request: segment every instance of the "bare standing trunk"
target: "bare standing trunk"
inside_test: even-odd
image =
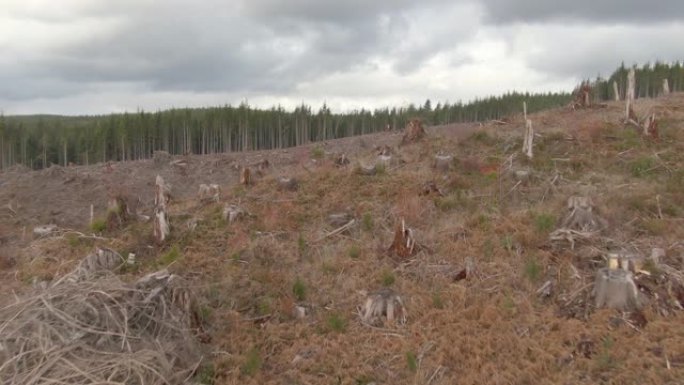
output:
[[[534,134],[532,126],[532,121],[528,119],[526,121],[526,127],[524,137],[523,148],[522,150],[530,160],[533,156],[533,150],[532,152]]]
[[[527,106],[526,101],[523,101],[523,116],[525,123],[527,120]]]
[[[628,73],[627,80],[627,88],[625,100],[626,100],[626,114],[625,119],[628,120],[630,119],[630,111],[633,106],[634,101],[635,97],[635,73],[633,68],[631,68]]]
[[[613,85],[614,99],[615,101],[619,101],[620,99],[619,90],[618,85],[616,81],[613,81]]]
[[[665,79],[663,79],[663,95],[665,96],[669,95],[670,91],[668,80],[667,78]]]

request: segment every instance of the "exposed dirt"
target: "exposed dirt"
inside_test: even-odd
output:
[[[684,95],[674,94],[664,99],[636,101],[637,117],[654,111],[659,119],[660,141],[641,136],[641,130],[621,123],[625,106],[617,103],[583,110],[557,109],[529,116],[535,129],[534,158],[528,161],[521,152],[523,127],[522,116],[511,116],[504,125],[498,122],[429,127],[425,139],[401,147],[401,131],[353,137],[282,150],[181,157],[186,166],[156,165],[152,160],[30,171],[14,170],[0,173],[0,287],[3,293],[29,291],[32,282],[49,281],[67,272],[96,245],[138,255],[138,265],[120,274],[125,281],[165,266],[188,279],[199,296],[209,336],[201,381],[223,384],[541,384],[674,384],[684,378],[684,320],[676,278],[684,265]],[[604,266],[606,253],[621,251],[648,256],[654,246],[666,250],[660,262],[672,270],[652,268],[652,276],[636,279],[647,300],[640,312],[623,313],[607,309],[594,309],[591,291],[596,268]],[[91,203],[97,220],[105,217],[109,197],[124,195],[133,214],[151,215],[156,174],[172,184],[171,239],[164,247],[152,246],[152,223],[133,220],[116,232],[89,228]],[[569,195],[589,196],[607,224],[607,229],[575,244],[549,241],[549,235],[562,221]],[[401,296],[408,315],[406,324],[363,325],[358,314],[367,294],[388,286]],[[400,262],[386,255],[403,218],[415,241],[415,251]],[[382,146],[390,146],[393,162],[372,177],[353,172],[356,163],[373,164]],[[195,196],[202,184],[216,183],[222,187],[221,203],[201,203]],[[221,217],[224,203],[236,204],[250,214],[230,224]],[[346,212],[355,222],[337,233],[327,217]],[[449,170],[432,168],[435,153],[454,155],[455,162]],[[252,167],[255,184],[246,187],[239,184],[240,166]],[[296,177],[299,186],[294,192],[278,189],[278,177]],[[59,231],[45,238],[33,235],[34,226],[56,224]],[[339,168],[333,161],[344,152],[352,164]],[[439,193],[421,194],[424,185],[431,182]],[[266,158],[271,166],[259,174],[256,165]]]

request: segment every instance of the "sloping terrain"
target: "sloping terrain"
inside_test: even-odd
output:
[[[200,305],[205,332],[211,337],[195,381],[222,384],[524,384],[555,383],[674,384],[684,378],[684,327],[678,282],[658,279],[666,272],[676,275],[684,266],[684,95],[675,94],[666,98],[637,100],[637,116],[652,111],[659,117],[659,139],[641,136],[641,130],[621,123],[625,106],[615,103],[603,108],[581,110],[557,109],[529,116],[536,131],[532,160],[521,154],[523,127],[522,116],[511,117],[506,124],[462,125],[429,128],[423,140],[401,146],[401,133],[374,134],[276,151],[179,158],[186,166],[150,161],[51,169],[33,172],[14,170],[0,174],[0,260],[3,292],[31,292],[33,283],[54,280],[70,270],[96,246],[109,247],[124,255],[137,254],[137,264],[119,273],[128,282],[163,267],[188,279]],[[636,313],[594,308],[592,291],[596,269],[604,266],[609,252],[650,256],[653,247],[666,250],[659,262],[671,271],[654,266],[638,282],[646,301]],[[171,239],[162,246],[153,245],[151,223],[132,220],[120,229],[93,231],[88,225],[92,203],[96,219],[104,218],[109,197],[125,195],[130,209],[151,216],[155,176],[159,174],[172,185]],[[573,244],[548,239],[567,213],[566,202],[570,196],[589,196],[608,227]],[[408,316],[405,324],[366,325],[358,315],[368,292],[389,287],[402,297]],[[414,231],[415,253],[400,259],[387,251],[402,220]],[[253,166],[265,158],[272,165],[250,186],[239,185],[239,166]],[[385,145],[393,155],[389,165],[372,175],[360,175],[357,163],[372,164]],[[200,203],[195,196],[200,183],[217,183],[222,187],[221,203]],[[250,214],[231,224],[222,218],[224,203],[239,205]],[[345,213],[355,220],[346,231],[335,231],[340,225],[330,223],[329,214]],[[52,223],[61,229],[55,236],[35,237],[32,227]],[[433,167],[435,154],[450,154],[455,158],[446,172]],[[295,192],[278,188],[278,176],[295,177],[299,183]],[[344,152],[353,163],[339,168],[334,159]],[[425,182],[433,182],[439,191],[422,195]]]

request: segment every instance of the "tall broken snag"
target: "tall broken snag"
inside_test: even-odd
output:
[[[156,188],[154,204],[155,204],[155,207],[161,207],[165,208],[170,201],[171,197],[171,189],[170,185],[166,184],[163,178],[157,174],[155,184]]]
[[[411,257],[416,251],[416,243],[414,239],[414,231],[406,226],[404,220],[402,219],[401,223],[397,226],[392,244],[388,250],[388,254],[392,257],[397,257],[400,259],[405,259]]]
[[[533,156],[533,149],[532,151],[533,146],[534,132],[532,126],[532,121],[527,118],[526,123],[524,137],[522,152],[531,160]]]
[[[154,224],[153,235],[157,244],[161,245],[170,233],[170,228],[166,211],[167,205],[170,201],[170,186],[166,184],[161,176],[157,175],[156,180],[155,201]]]
[[[402,139],[401,144],[407,144],[411,143],[416,142],[422,139],[426,134],[421,120],[416,118],[417,119],[411,119],[406,126]]]
[[[394,323],[405,324],[407,317],[407,312],[401,297],[395,292],[388,288],[384,288],[368,295],[364,303],[361,313],[362,321],[366,324],[374,326],[381,326],[387,322],[390,324]]]
[[[155,209],[154,224],[154,230],[153,234],[157,244],[162,244],[169,235],[170,233],[170,229],[165,209],[162,207],[158,207]]]

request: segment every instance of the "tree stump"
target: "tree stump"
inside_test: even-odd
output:
[[[201,202],[208,202],[212,201],[218,203],[220,200],[220,188],[218,184],[210,184],[208,185],[204,184],[200,184],[198,193],[198,197]]]
[[[361,312],[361,317],[363,322],[369,325],[376,326],[381,326],[386,323],[398,323],[402,324],[406,323],[407,316],[407,312],[402,299],[396,292],[388,288],[385,288],[369,294],[366,299]]]
[[[240,184],[247,186],[251,185],[252,183],[251,175],[251,171],[248,167],[244,167],[241,171],[240,178]]]
[[[407,144],[416,142],[422,139],[426,134],[420,119],[413,119],[408,122],[404,134],[402,138],[401,144]]]
[[[666,77],[664,80],[663,78],[662,91],[664,96],[666,96],[670,94],[670,90],[668,80]]]
[[[342,167],[346,166],[350,164],[350,162],[345,153],[338,155],[334,162],[336,166],[341,167]]]
[[[643,135],[649,137],[654,140],[658,140],[659,138],[658,125],[655,113],[647,116],[643,123]]]
[[[230,223],[234,222],[246,215],[246,213],[243,209],[236,205],[230,204],[231,205],[225,204],[222,214],[222,218]]]
[[[356,172],[359,174],[369,176],[375,175],[377,172],[376,165],[368,166],[359,163],[358,167],[356,168]]]
[[[394,238],[392,243],[388,250],[390,256],[398,257],[400,259],[405,259],[411,257],[416,251],[416,243],[414,239],[414,233],[412,229],[406,227],[404,219],[396,228]]]
[[[298,189],[298,182],[295,178],[281,177],[277,179],[278,185],[279,190],[294,191]]]
[[[170,162],[171,158],[171,155],[166,151],[162,151],[158,150],[153,152],[153,161],[155,165],[155,166],[160,167],[166,165]]]
[[[618,85],[616,81],[613,81],[612,85],[613,87],[614,99],[615,101],[619,101],[620,99],[620,97]]]
[[[453,156],[449,155],[445,155],[437,154],[439,155],[435,155],[434,159],[433,166],[437,171],[442,172],[448,172],[450,169],[453,162]]]
[[[390,155],[384,155],[380,154],[382,155],[378,155],[376,165],[380,165],[385,169],[389,169],[391,165],[392,161],[392,156]]]
[[[594,213],[594,204],[590,197],[574,196],[568,197],[567,208],[568,212],[561,223],[561,228],[574,230],[584,232],[592,232],[601,230],[607,226],[606,221]]]
[[[638,291],[631,272],[621,269],[612,269],[609,267],[598,269],[595,280],[595,307],[600,308],[606,307],[623,311],[631,311],[640,308],[640,302],[638,296]]]
[[[128,210],[127,205],[125,199],[121,196],[116,196],[108,201],[108,206],[106,220],[106,224],[107,230],[112,231],[117,229],[124,225],[128,218]]]

